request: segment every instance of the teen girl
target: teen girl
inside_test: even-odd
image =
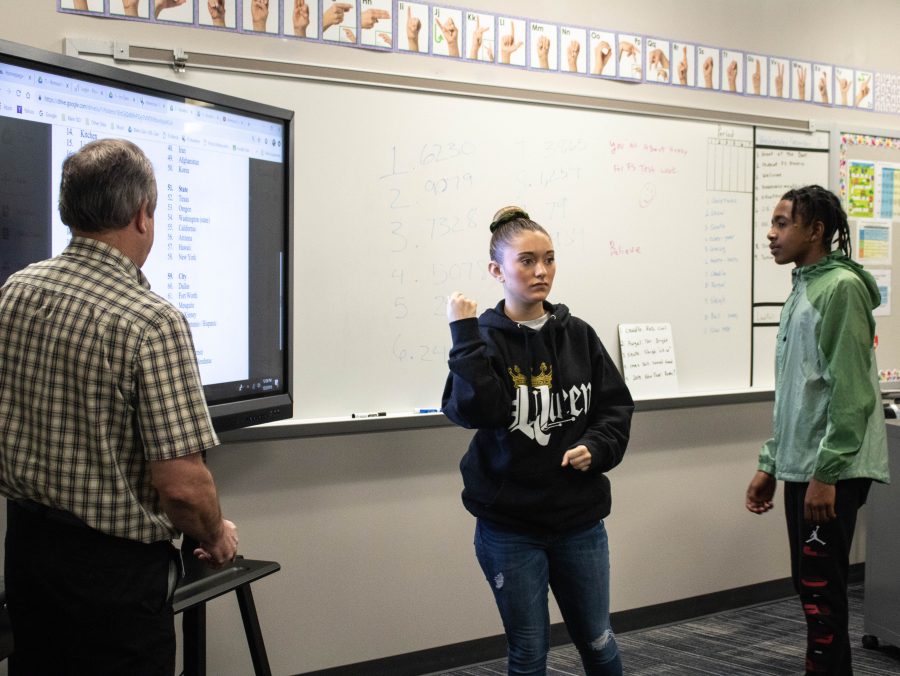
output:
[[[609,562],[607,536],[603,521],[610,511],[610,487],[605,474],[621,461],[629,438],[633,401],[624,382],[594,330],[561,304],[547,303],[557,267],[551,237],[520,208],[507,207],[497,212],[492,223],[489,271],[504,287],[504,300],[477,318],[475,303],[458,292],[451,295],[447,308],[453,343],[449,358],[450,373],[443,396],[443,413],[460,426],[477,430],[460,465],[464,481],[463,504],[477,519],[474,541],[477,557],[496,600],[507,636],[509,674],[545,674],[550,634],[548,588],[552,590],[588,676],[622,674],[622,666],[609,619]]]

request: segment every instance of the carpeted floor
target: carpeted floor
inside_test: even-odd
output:
[[[799,601],[793,598],[756,606],[728,611],[686,622],[630,632],[617,636],[626,676],[783,676],[803,674],[805,625]],[[850,626],[855,676],[897,676],[900,672],[900,649],[891,646],[877,650],[868,650],[861,647],[863,628],[863,584],[851,585],[851,617]],[[553,648],[548,664],[547,675],[583,675],[577,651],[570,645]],[[442,676],[494,676],[506,673],[505,659],[442,672]]]

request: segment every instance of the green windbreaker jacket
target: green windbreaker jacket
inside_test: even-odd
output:
[[[841,252],[833,252],[817,263],[796,268],[792,272],[793,288],[782,310],[776,349],[776,387],[774,413],[774,437],[765,443],[760,454],[758,468],[785,481],[806,482],[813,478],[831,484],[843,479],[867,477],[884,483],[889,480],[885,424],[874,352],[875,323],[871,311],[880,304],[881,297],[873,277]]]

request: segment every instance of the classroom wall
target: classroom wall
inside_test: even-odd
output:
[[[208,454],[219,485],[225,514],[239,524],[242,552],[249,557],[280,561],[282,571],[255,584],[253,589],[274,674],[293,674],[385,657],[498,634],[502,629],[471,548],[473,521],[460,505],[457,463],[471,434],[450,428],[228,444]],[[760,518],[743,510],[743,493],[753,472],[758,445],[769,433],[771,403],[751,403],[640,413],[635,417],[633,439],[623,464],[613,472],[613,515],[609,518],[614,612],[785,577],[789,574],[781,509]],[[900,129],[900,120],[893,117],[658,87],[511,71],[394,54],[381,54],[277,39],[57,14],[55,1],[20,3],[1,0],[0,37],[59,52],[63,37],[104,39],[432,77],[458,79],[744,112],[852,123],[859,126]],[[888,26],[900,24],[900,4],[887,0],[801,2],[717,0],[599,4],[585,0],[549,4],[535,0],[469,0],[467,7],[555,21],[594,25],[709,44],[887,71],[897,61],[891,41],[864,34],[864,25]],[[230,597],[211,602],[208,609],[209,672],[225,676],[252,673],[236,602]],[[254,98],[253,76],[245,76],[234,93]],[[298,127],[318,128],[324,121],[306,120],[298,110]],[[854,559],[861,560],[865,537],[862,527]],[[176,77],[169,69],[146,69],[157,76]]]

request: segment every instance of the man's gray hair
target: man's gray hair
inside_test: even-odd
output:
[[[131,221],[145,202],[147,214],[153,215],[157,200],[157,189],[152,165],[142,150],[132,142],[116,139],[101,139],[87,144],[64,161],[59,196],[59,210],[62,221],[73,230],[96,233],[123,228]]]

